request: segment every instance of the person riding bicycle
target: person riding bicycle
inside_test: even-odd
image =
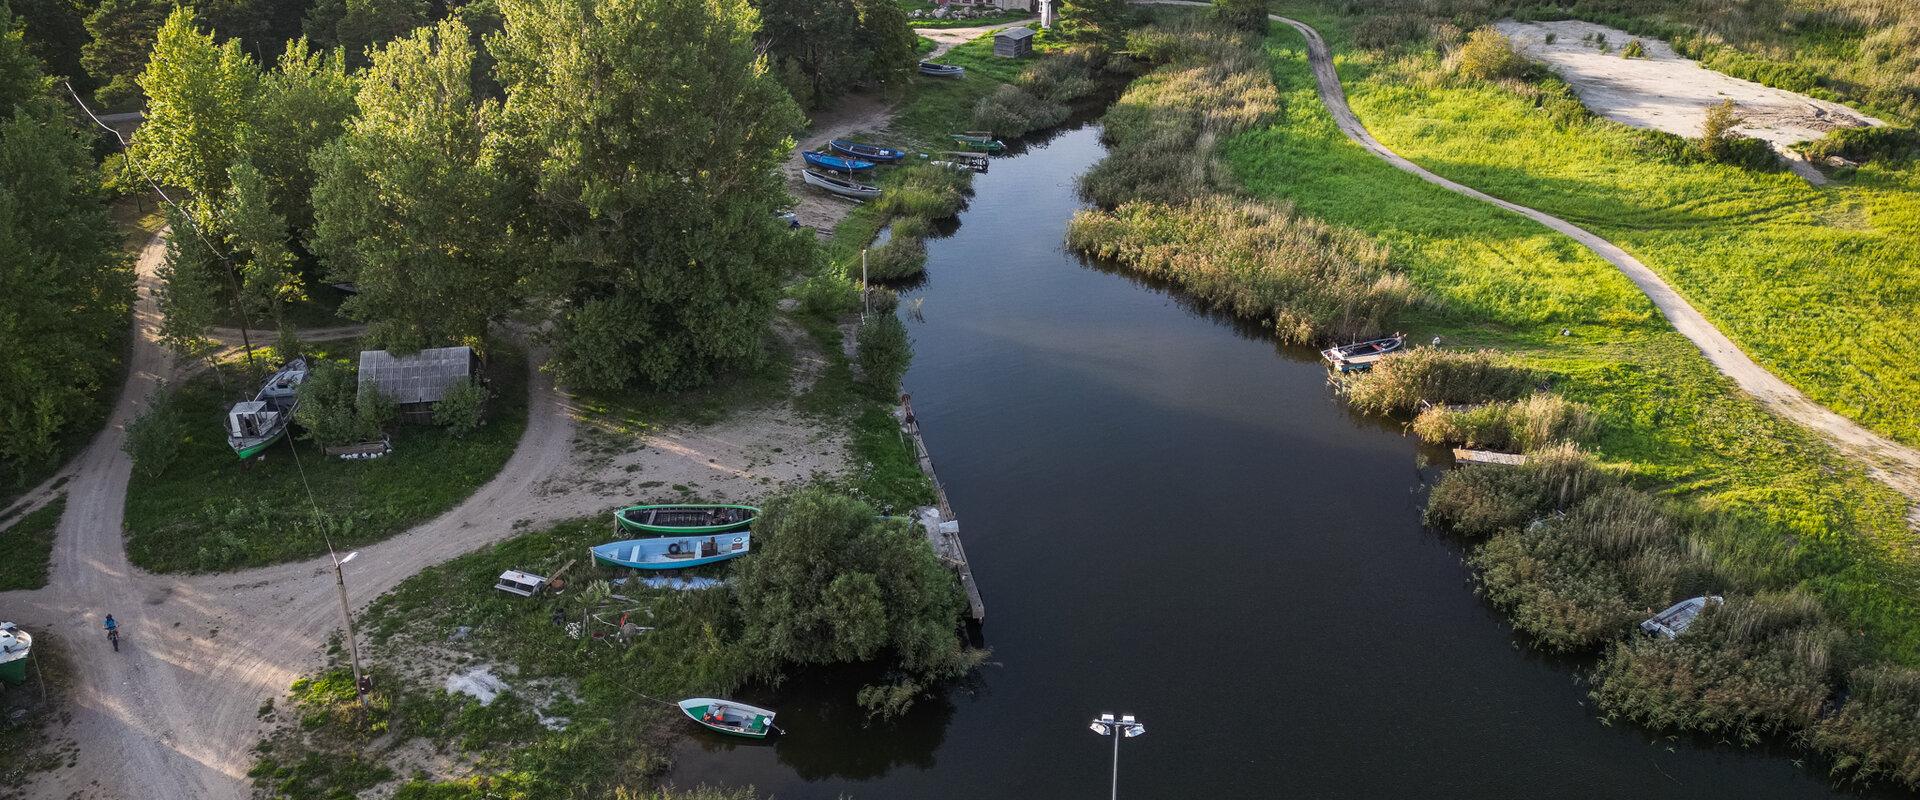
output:
[[[108,614],[104,620],[104,626],[106,631],[110,634],[117,633],[117,622],[111,614]]]

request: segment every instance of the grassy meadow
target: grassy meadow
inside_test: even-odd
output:
[[[0,532],[0,552],[7,552],[7,558],[0,562],[0,591],[40,589],[47,584],[51,554],[56,536],[58,523],[65,509],[66,499],[63,494],[40,508],[15,520]]]

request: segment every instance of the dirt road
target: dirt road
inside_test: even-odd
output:
[[[338,628],[339,609],[327,559],[221,575],[194,577],[146,574],[129,566],[120,529],[131,464],[121,449],[125,426],[143,409],[148,394],[173,365],[156,340],[155,272],[165,248],[157,235],[141,255],[129,378],[106,427],[71,466],[67,508],[59,524],[48,589],[0,594],[0,607],[26,628],[58,631],[75,655],[68,706],[71,721],[53,733],[76,742],[77,766],[38,776],[30,797],[117,800],[245,797],[262,703],[283,696],[292,679],[319,666],[327,636]],[[422,569],[508,536],[522,527],[603,511],[632,496],[636,479],[686,484],[715,497],[758,497],[844,465],[845,443],[788,408],[747,410],[713,427],[662,430],[641,441],[603,438],[592,456],[576,446],[585,427],[545,374],[530,366],[529,421],[516,450],[500,473],[453,510],[394,539],[366,547],[345,570],[351,602],[358,607]],[[124,630],[122,653],[112,653],[100,631],[100,618],[114,613]]]
[[[1644,292],[1677,330],[1698,346],[1716,368],[1777,415],[1815,430],[1845,454],[1861,463],[1871,475],[1912,499],[1909,523],[1920,532],[1920,452],[1873,432],[1815,402],[1756,363],[1650,268],[1616,245],[1565,220],[1487,194],[1439,176],[1386,148],[1372,136],[1348,105],[1325,40],[1310,25],[1275,15],[1273,19],[1291,26],[1305,37],[1319,95],[1341,131],[1358,145],[1397,168],[1456,193],[1489,203],[1533,220],[1577,241],[1616,267]],[[1173,4],[1204,5],[1190,2]]]

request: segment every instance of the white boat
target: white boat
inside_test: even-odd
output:
[[[776,712],[733,701],[713,698],[690,698],[677,703],[682,711],[690,718],[708,728],[722,733],[750,738],[763,739],[771,732],[780,730],[772,723]]]
[[[833,193],[862,200],[878,198],[883,191],[876,187],[833,176],[812,170],[803,171],[803,180],[807,183]]]
[[[926,61],[920,61],[918,67],[920,74],[938,77],[960,77],[966,72],[963,66],[942,64]]]
[[[310,373],[305,358],[297,358],[284,365],[265,381],[253,400],[236,403],[228,412],[227,433],[230,446],[242,460],[253,457],[284,435],[297,402],[297,389]]]
[[[1405,334],[1397,334],[1389,337],[1333,347],[1322,351],[1322,356],[1332,367],[1341,372],[1369,369],[1374,363],[1403,348],[1405,344]]]
[[[1686,630],[1708,605],[1721,605],[1724,601],[1723,597],[1710,595],[1686,599],[1673,605],[1640,624],[1640,628],[1646,633],[1668,639],[1674,639]]]
[[[0,682],[19,684],[26,680],[26,670],[32,642],[32,637],[12,622],[0,623]]]

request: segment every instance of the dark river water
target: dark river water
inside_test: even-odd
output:
[[[980,633],[994,660],[977,678],[891,724],[867,726],[850,698],[860,676],[807,675],[763,696],[791,734],[768,746],[693,735],[678,748],[674,784],[752,785],[779,798],[1093,798],[1107,796],[1112,742],[1086,727],[1098,712],[1136,713],[1148,732],[1120,744],[1120,795],[1139,798],[1801,798],[1842,796],[1780,754],[1678,741],[1595,719],[1574,664],[1534,656],[1471,587],[1458,546],[1420,526],[1426,484],[1438,473],[1419,468],[1419,447],[1393,423],[1351,415],[1329,392],[1323,368],[1305,354],[1196,309],[1164,290],[1088,266],[1062,249],[1065,224],[1079,207],[1073,181],[1104,153],[1093,127],[1081,127],[994,162],[952,236],[931,241],[927,283],[909,293],[925,321],[909,320],[917,355],[905,382],[957,514],[989,614]]]

